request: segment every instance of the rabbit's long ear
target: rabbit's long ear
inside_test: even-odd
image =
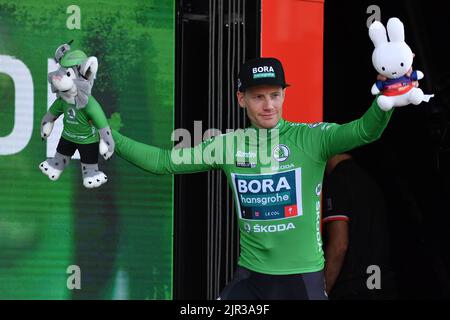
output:
[[[405,40],[405,35],[404,26],[402,22],[397,18],[392,18],[388,20],[387,26],[388,34],[390,41],[397,42],[404,42]]]
[[[375,46],[376,47],[378,47],[383,44],[387,43],[387,38],[386,29],[381,22],[375,20],[369,28],[369,35],[371,39]]]

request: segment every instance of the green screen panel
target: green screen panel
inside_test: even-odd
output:
[[[93,93],[108,117],[114,112],[119,112],[123,125],[121,132],[139,141],[163,147],[171,147],[170,136],[173,129],[174,83],[174,1],[77,1],[75,5],[68,1],[22,1],[17,3],[0,0],[0,179],[0,299],[172,299],[172,233],[173,225],[172,188],[173,180],[171,176],[154,176],[137,169],[115,156],[107,162],[100,159],[98,167],[108,175],[108,182],[99,188],[90,190],[83,187],[79,160],[72,160],[57,182],[52,182],[39,171],[38,164],[46,158],[46,142],[41,141],[39,128],[41,119],[46,112],[49,102],[47,76],[49,64],[58,45],[73,39],[72,49],[81,49],[89,55],[98,57],[99,67]],[[72,275],[67,269],[71,265],[79,266],[81,289],[69,289],[67,283]]]

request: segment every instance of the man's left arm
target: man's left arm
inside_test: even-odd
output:
[[[320,139],[321,158],[325,160],[329,159],[332,155],[345,152],[355,148],[375,141],[380,138],[388,123],[392,115],[394,109],[386,112],[380,109],[375,99],[371,106],[361,118],[342,125],[334,124],[323,124],[320,129],[322,133]]]

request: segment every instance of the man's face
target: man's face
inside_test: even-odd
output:
[[[285,89],[279,86],[262,85],[249,88],[243,93],[238,91],[237,94],[238,101],[240,106],[247,109],[247,114],[251,121],[256,127],[268,129],[275,127],[282,115],[282,108],[285,96]]]

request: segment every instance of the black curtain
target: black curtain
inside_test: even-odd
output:
[[[246,60],[260,55],[260,1],[228,0],[183,0],[177,2],[176,46],[176,88],[175,127],[187,129],[194,138],[194,121],[201,121],[201,131],[193,145],[198,144],[201,140],[200,136],[208,129],[219,129],[223,134],[228,129],[235,129],[245,127],[248,121],[244,111],[237,104],[235,94],[236,78],[240,65]],[[174,299],[215,299],[233,274],[239,252],[239,240],[232,196],[223,173],[216,171],[212,172],[175,176],[174,265]]]
[[[381,139],[375,143],[355,150],[353,154],[361,166],[365,167],[383,188],[389,209],[392,258],[396,271],[400,291],[399,296],[404,299],[435,298],[448,298],[450,294],[450,258],[448,249],[450,220],[450,190],[449,157],[450,145],[447,132],[449,127],[448,116],[450,105],[450,67],[445,62],[450,55],[450,48],[442,39],[450,29],[449,4],[441,1],[366,1],[351,2],[330,0],[325,2],[324,109],[325,121],[343,123],[359,117],[367,110],[374,97],[369,93],[377,74],[371,62],[373,45],[368,35],[367,20],[373,12],[366,13],[369,6],[377,5],[380,10],[382,23],[386,24],[390,17],[399,17],[405,25],[406,41],[416,55],[413,67],[424,72],[426,77],[419,83],[425,93],[435,93],[436,97],[429,103],[397,109]]]

